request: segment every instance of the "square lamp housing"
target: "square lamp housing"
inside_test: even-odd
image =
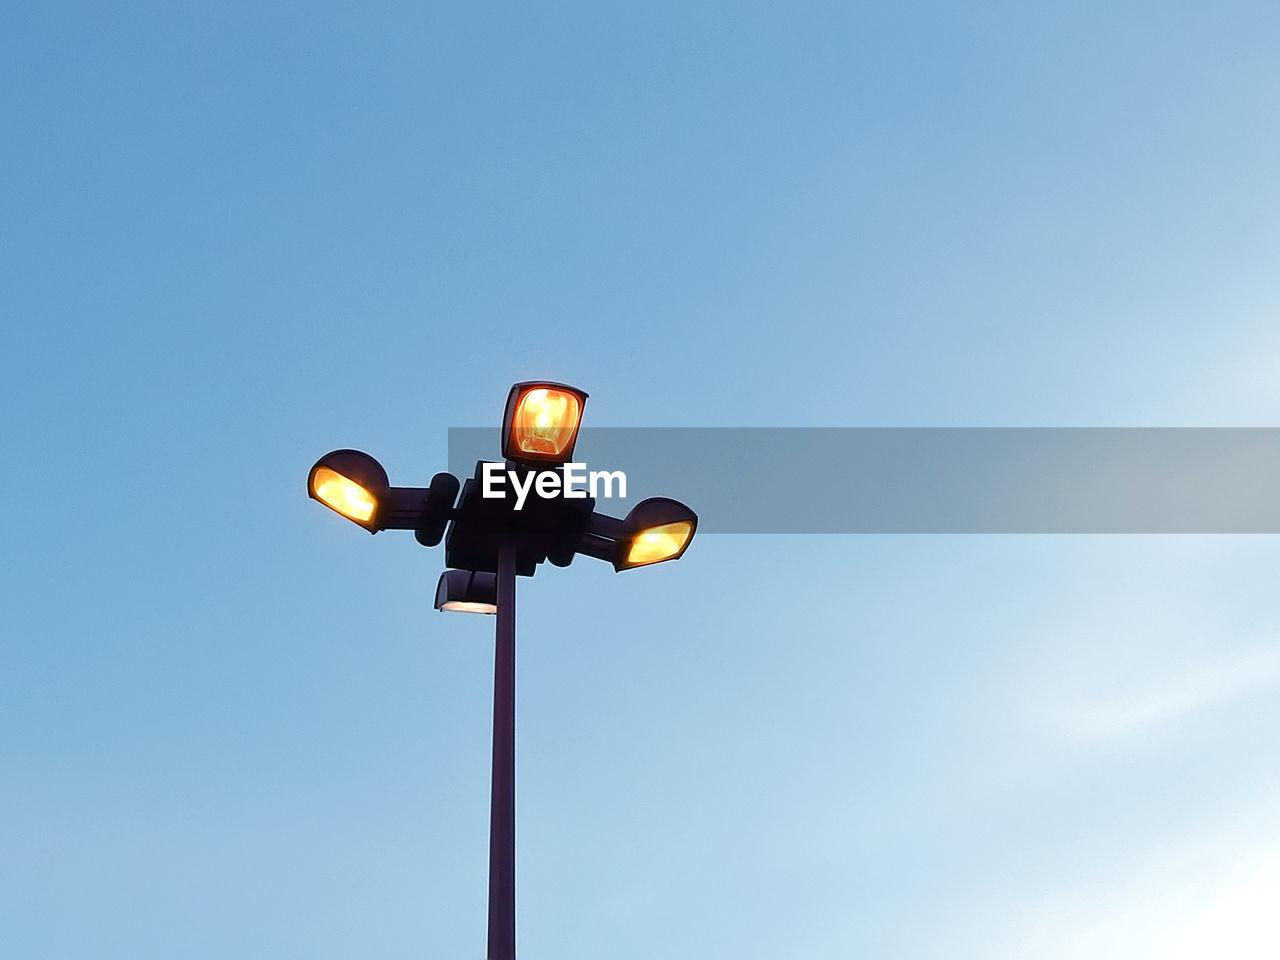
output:
[[[514,384],[509,395],[503,419],[502,448],[504,459],[530,465],[546,464],[553,465],[568,462],[572,457],[587,393],[571,386],[552,382],[533,381]]]

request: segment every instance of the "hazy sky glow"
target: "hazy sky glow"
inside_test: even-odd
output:
[[[1280,122],[1280,8],[1275,3],[871,4],[422,5],[60,4],[54,0],[0,14],[0,307],[5,573],[0,590],[0,922],[5,955],[31,960],[478,958],[483,955],[493,620],[430,610],[442,556],[392,532],[372,537],[305,498],[306,470],[327,449],[355,446],[380,457],[395,484],[423,484],[447,462],[447,428],[497,424],[511,382],[546,376],[587,389],[590,426],[1280,426]],[[1275,581],[1280,542],[1269,536],[717,536],[698,537],[681,562],[620,574],[587,558],[519,583],[519,934],[521,960],[829,960],[838,957],[1004,960],[1260,960],[1280,955],[1280,661]]]

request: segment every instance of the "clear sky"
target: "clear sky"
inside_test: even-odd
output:
[[[45,3],[0,12],[0,378],[4,569],[0,606],[0,953],[23,960],[483,957],[493,620],[431,610],[442,554],[391,533],[371,537],[305,498],[306,469],[329,448],[362,447],[410,486],[444,467],[447,427],[496,425],[510,383],[544,376],[584,387],[592,426],[1279,426],[1280,6],[1265,2],[566,4]],[[701,536],[681,562],[621,575],[586,559],[519,584],[519,939],[521,960],[940,958],[987,960],[1259,960],[1280,955],[1280,619],[1274,586],[1280,542],[1270,537],[791,536]]]

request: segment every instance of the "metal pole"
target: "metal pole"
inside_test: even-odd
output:
[[[500,546],[498,555],[496,633],[490,843],[488,960],[515,960],[515,576],[516,546],[508,542]]]

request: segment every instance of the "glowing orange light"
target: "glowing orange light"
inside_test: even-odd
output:
[[[689,521],[679,521],[647,528],[636,535],[632,541],[626,560],[629,565],[642,565],[669,559],[679,553],[690,537],[693,524]]]
[[[512,437],[516,449],[524,453],[555,457],[561,455],[573,441],[581,413],[580,399],[570,392],[548,387],[540,387],[528,391],[520,397],[512,422]]]
[[[363,486],[327,467],[319,467],[315,471],[312,481],[314,493],[325,504],[346,517],[359,522],[369,521],[375,510],[378,502]]]

